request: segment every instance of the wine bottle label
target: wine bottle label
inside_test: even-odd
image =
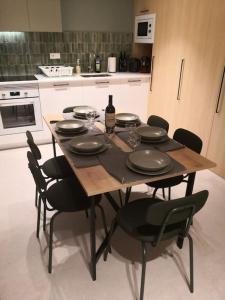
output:
[[[114,128],[115,126],[115,113],[106,113],[105,116],[105,123],[106,127],[109,127]]]

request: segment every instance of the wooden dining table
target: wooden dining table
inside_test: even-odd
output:
[[[123,189],[129,190],[133,186],[145,183],[148,183],[185,174],[189,174],[187,183],[186,196],[192,194],[195,176],[195,172],[198,171],[215,167],[215,163],[200,155],[186,147],[181,149],[167,152],[167,154],[179,163],[184,167],[182,171],[171,173],[172,172],[157,176],[143,176],[143,179],[130,182],[121,183],[107,172],[101,164],[89,167],[85,167],[79,168],[75,167],[74,162],[73,154],[66,150],[54,129],[53,123],[64,119],[62,114],[44,115],[44,119],[52,135],[53,151],[56,156],[56,150],[55,143],[59,143],[58,144],[65,156],[73,171],[86,193],[91,198],[90,217],[90,247],[91,251],[90,270],[93,281],[96,280],[96,266],[100,257],[107,245],[107,238],[105,238],[98,249],[96,250],[95,216],[95,204],[96,196],[103,193],[108,199],[115,210],[120,209],[109,192],[111,192]],[[121,140],[117,134],[113,134],[111,138],[112,143],[115,143],[119,148],[125,152],[131,152],[130,147],[125,142]],[[99,129],[104,130],[103,124],[99,122],[94,123]]]

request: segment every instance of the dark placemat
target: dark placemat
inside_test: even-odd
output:
[[[100,135],[99,138],[105,143],[108,148],[106,151],[99,154],[91,155],[82,155],[76,154],[70,151],[70,140],[67,140],[61,141],[61,147],[65,148],[63,149],[67,151],[68,151],[70,157],[73,161],[74,166],[78,168],[82,168],[89,167],[101,164],[99,158],[107,152],[112,153],[114,153],[114,149],[117,150],[118,148],[115,144],[111,143],[109,139],[105,136],[104,135]],[[115,154],[111,154],[114,158],[115,160]]]
[[[53,130],[54,128],[55,133],[60,140],[61,141],[65,140],[69,140],[75,137],[83,135],[94,136],[99,135],[103,135],[103,133],[100,129],[95,126],[94,126],[92,130],[91,130],[87,128],[87,130],[80,133],[75,133],[77,134],[71,133],[63,133],[55,131],[55,126],[57,125],[53,124],[52,125]]]
[[[128,157],[129,153],[126,153],[118,149],[115,148],[111,150],[113,151],[107,151],[101,155],[99,155],[99,160],[108,173],[112,175],[115,178],[122,183],[128,183],[134,181],[141,180],[145,178],[152,178],[156,176],[149,176],[136,173],[130,170],[126,165],[126,161]],[[184,166],[179,163],[173,159],[171,158],[173,164],[173,168],[167,173],[164,175],[168,174],[172,174],[185,170]]]
[[[162,152],[166,152],[180,149],[185,147],[185,146],[172,139],[168,138],[168,141],[163,142],[158,144],[154,143],[150,144],[146,143],[142,143],[135,149],[137,150],[156,149]],[[127,143],[128,137],[128,132],[118,132],[117,135],[129,146],[128,141]]]

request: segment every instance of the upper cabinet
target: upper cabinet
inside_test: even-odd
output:
[[[62,31],[61,10],[60,5],[60,1],[58,0],[28,0],[27,4],[28,4],[29,25],[30,25],[29,31],[36,31],[45,32],[43,31],[52,32],[58,32]]]
[[[29,31],[29,22],[27,10],[27,0],[0,0],[0,31]]]
[[[57,32],[62,31],[61,13],[60,0],[0,0],[0,31],[20,31],[53,32]]]

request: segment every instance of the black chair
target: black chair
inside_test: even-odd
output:
[[[165,201],[154,198],[149,198],[139,199],[128,204],[119,210],[116,217],[113,222],[109,232],[108,243],[110,243],[111,238],[118,225],[128,234],[141,242],[142,248],[142,273],[141,278],[140,299],[142,300],[144,296],[145,273],[146,269],[146,243],[150,243],[154,247],[158,246],[161,241],[176,238],[188,238],[189,242],[190,272],[190,283],[189,288],[192,294],[194,290],[193,269],[193,241],[189,233],[189,229],[192,221],[193,215],[199,211],[204,205],[208,197],[208,191],[205,190],[187,197],[182,198],[171,201]],[[108,249],[106,249],[104,259],[107,260]],[[177,243],[178,247],[181,248],[178,242]]]
[[[46,161],[41,165],[38,163],[39,166],[48,179],[52,180],[56,180],[64,178],[71,176],[75,175],[74,174],[69,164],[63,154],[49,159]],[[35,143],[32,135],[30,131],[26,131],[27,141],[27,143],[34,157],[37,161],[37,162],[41,160],[42,156],[40,151],[38,147]],[[35,198],[35,203],[37,207],[37,191],[36,189]]]
[[[153,126],[162,128],[166,130],[168,133],[169,129],[169,124],[166,120],[161,117],[155,115],[151,115],[148,119],[147,123],[149,126]]]
[[[174,133],[173,139],[189,148],[197,153],[201,154],[200,153],[202,149],[202,140],[195,134],[185,129],[179,128]],[[175,186],[183,182],[188,182],[189,176],[192,176],[194,185],[195,173],[190,173],[192,174],[178,176],[168,179],[162,180],[155,182],[151,183],[147,183],[147,185],[154,188],[153,197],[155,196],[158,189],[163,189],[163,195],[165,199],[164,188],[168,188],[169,192],[168,193],[168,199],[171,199],[171,187]]]
[[[32,174],[37,187],[39,193],[38,204],[38,211],[37,222],[36,235],[39,239],[40,224],[41,206],[42,201],[44,206],[43,223],[43,230],[46,231],[46,210],[51,211],[56,210],[55,214],[51,217],[50,222],[49,247],[49,257],[48,270],[50,274],[52,271],[52,259],[53,237],[53,229],[55,217],[64,212],[72,212],[85,211],[89,209],[91,205],[90,199],[86,194],[76,177],[71,177],[63,179],[53,184],[49,188],[45,179],[32,153],[29,150],[27,153],[28,162],[28,166]],[[102,218],[105,234],[106,235],[108,234],[104,211],[102,207],[99,203],[101,199],[101,195],[99,195],[96,201],[96,205],[100,210]]]

